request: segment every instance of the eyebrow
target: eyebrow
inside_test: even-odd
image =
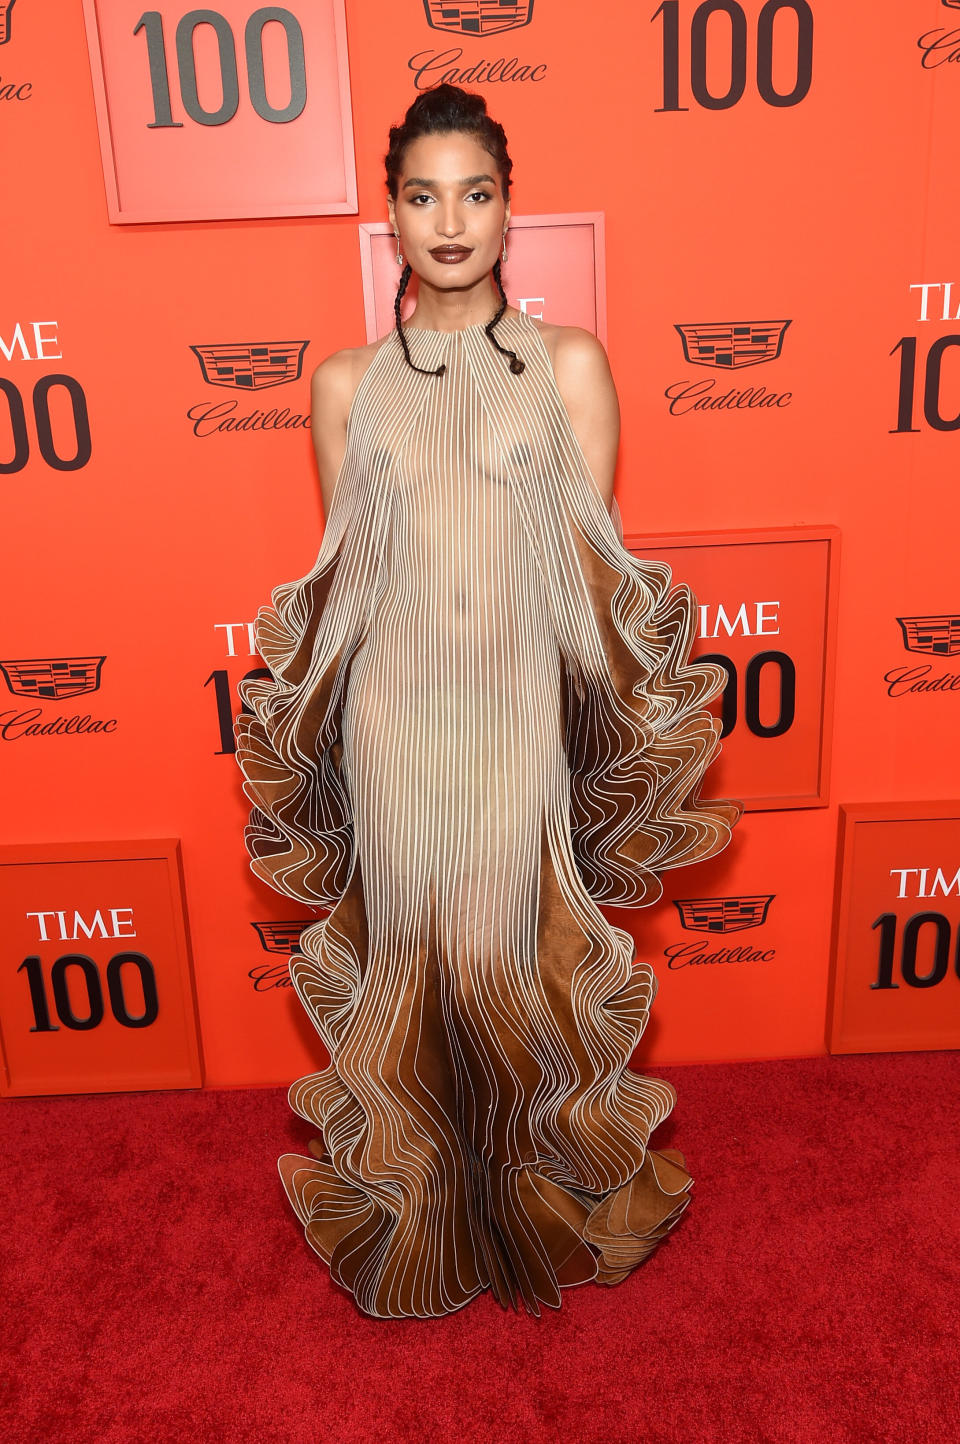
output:
[[[403,189],[414,187],[439,187],[440,181],[414,177],[407,180],[404,184]],[[494,183],[492,175],[480,174],[459,179],[458,184],[464,186],[473,185],[483,182]]]

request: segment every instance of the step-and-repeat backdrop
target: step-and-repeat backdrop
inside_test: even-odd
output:
[[[743,799],[748,808],[727,849],[709,863],[663,875],[664,895],[652,909],[608,911],[654,966],[661,984],[641,1063],[758,1059],[835,1052],[960,1046],[960,591],[957,556],[960,407],[960,0],[842,4],[816,0],[609,0],[586,9],[572,0],[295,0],[271,6],[231,0],[193,11],[174,0],[0,0],[0,133],[5,175],[0,300],[0,478],[3,524],[0,726],[1,1092],[282,1084],[326,1060],[289,985],[288,960],[316,911],[269,889],[251,873],[242,835],[249,808],[233,748],[239,681],[262,673],[252,623],[274,587],[311,570],[325,524],[310,436],[309,375],[325,355],[388,330],[397,276],[382,171],[388,131],[417,93],[445,79],[482,93],[507,132],[515,168],[505,286],[512,303],[548,321],[591,327],[606,344],[622,403],[623,431],[616,490],[627,547],[668,562],[699,601],[697,654],[724,666],[723,748],[703,791]]]

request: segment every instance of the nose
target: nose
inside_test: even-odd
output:
[[[452,200],[447,202],[441,202],[438,209],[437,231],[446,240],[455,241],[463,231],[462,212],[458,202]]]

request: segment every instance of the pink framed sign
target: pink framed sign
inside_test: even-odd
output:
[[[252,6],[249,0],[217,0],[216,9],[197,10],[163,0],[147,11],[139,0],[83,0],[83,5],[109,219],[114,224],[356,213],[357,197],[344,8],[344,0],[294,0],[282,6]]]

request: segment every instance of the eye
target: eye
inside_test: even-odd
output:
[[[481,190],[478,190],[468,194],[467,199],[471,199],[478,198],[480,202],[485,202],[492,199],[492,193]],[[417,193],[408,198],[411,203],[415,205],[422,200],[433,200],[431,193]]]

